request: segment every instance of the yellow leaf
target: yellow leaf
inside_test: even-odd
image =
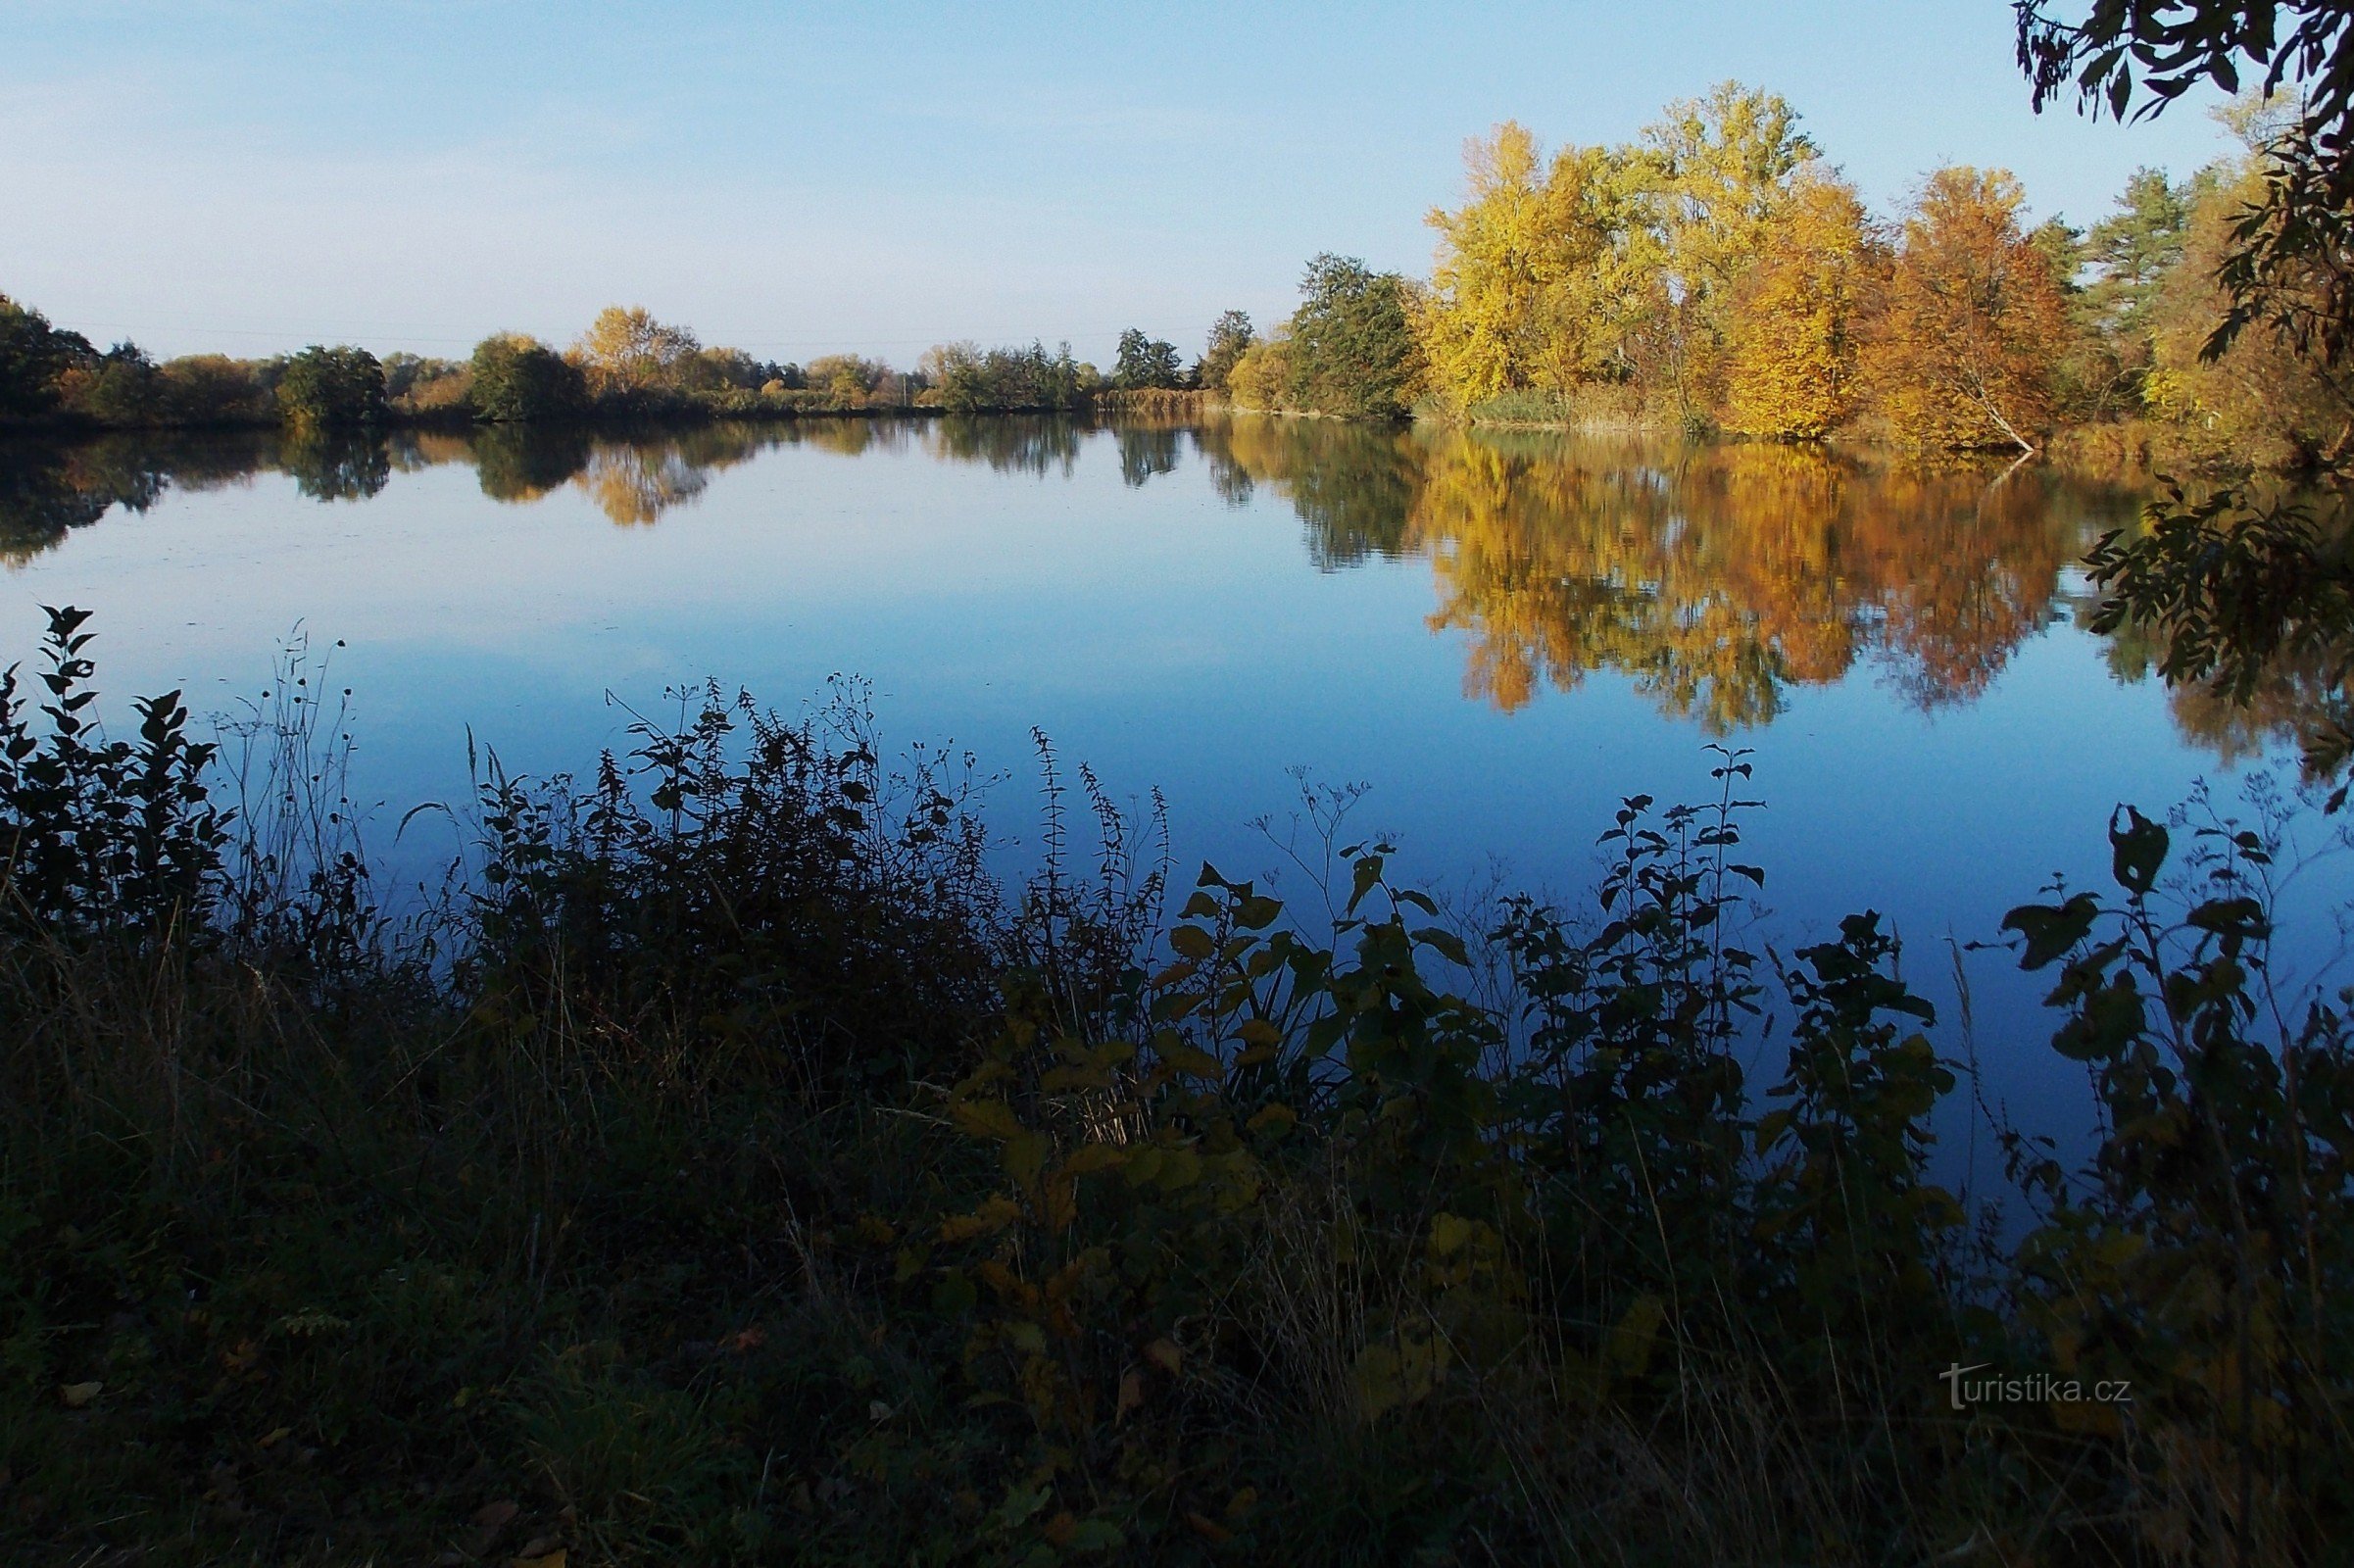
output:
[[[1199,1049],[1187,1046],[1167,1046],[1160,1050],[1161,1058],[1177,1071],[1194,1077],[1213,1080],[1223,1076],[1223,1064],[1214,1056]]]
[[[1376,1421],[1404,1400],[1405,1393],[1397,1351],[1392,1346],[1376,1344],[1365,1348],[1355,1358],[1355,1382],[1360,1407],[1367,1422]]]
[[[1278,1136],[1288,1132],[1297,1122],[1297,1114],[1289,1106],[1279,1102],[1271,1102],[1250,1117],[1245,1125],[1248,1130],[1254,1134],[1268,1133]]]
[[[1002,1162],[1007,1174],[1025,1191],[1034,1183],[1052,1150],[1048,1139],[1040,1133],[1022,1131],[1005,1140],[1002,1152]]]
[[[975,1135],[1001,1139],[1011,1139],[1024,1131],[1011,1107],[1001,1100],[970,1100],[957,1102],[952,1106],[952,1115],[960,1127]]]
[[[1118,1167],[1128,1158],[1127,1151],[1120,1146],[1101,1143],[1091,1143],[1080,1147],[1071,1153],[1061,1165],[1062,1174],[1073,1177]]]
[[[105,1385],[102,1381],[87,1381],[60,1386],[58,1392],[62,1402],[69,1408],[80,1409],[91,1403],[103,1390]]]
[[[1614,1369],[1626,1375],[1640,1375],[1646,1366],[1658,1332],[1666,1318],[1664,1302],[1655,1293],[1645,1293],[1637,1298],[1623,1319],[1609,1331],[1604,1355]]]
[[[1433,1254],[1444,1257],[1459,1250],[1471,1240],[1477,1223],[1449,1213],[1441,1212],[1433,1217],[1430,1246]]]
[[[1010,1200],[999,1194],[988,1199],[971,1214],[950,1217],[942,1223],[939,1234],[942,1243],[954,1243],[991,1234],[1003,1229],[1019,1216],[1019,1207]]]

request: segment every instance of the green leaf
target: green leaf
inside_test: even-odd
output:
[[[1171,931],[1169,940],[1171,949],[1184,957],[1198,960],[1209,957],[1214,951],[1214,944],[1209,934],[1199,926],[1181,925]]]
[[[1281,913],[1282,904],[1278,900],[1262,895],[1255,895],[1242,901],[1235,914],[1235,924],[1247,930],[1261,930],[1272,924]]]
[[[2117,882],[2135,897],[2146,896],[2154,887],[2156,878],[2169,851],[2170,839],[2165,827],[2143,816],[2138,810],[2129,806],[2122,808],[2129,820],[2122,829],[2112,817],[2109,834],[2113,849],[2113,873]]]
[[[1426,927],[1412,933],[1414,941],[1433,950],[1457,966],[1469,967],[1469,959],[1463,942],[1453,934],[1437,927]]]
[[[2026,942],[2020,964],[2023,969],[2034,970],[2045,967],[2087,936],[2100,911],[2097,902],[2089,893],[2079,893],[2059,906],[2024,906],[2013,908],[2002,920],[2002,930],[2017,932]]]

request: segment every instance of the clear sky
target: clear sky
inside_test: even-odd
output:
[[[2007,0],[1655,0],[1650,4],[471,4],[449,0],[279,3],[0,0],[0,289],[103,342],[128,336],[155,352],[273,353],[321,339],[458,356],[489,330],[521,329],[564,343],[605,303],[639,303],[718,342],[786,360],[850,349],[907,363],[936,340],[1063,340],[1101,364],[1129,323],[1196,350],[1212,316],[1233,305],[1265,322],[1289,312],[1303,260],[1326,249],[1421,275],[1431,259],[1425,213],[1457,193],[1463,139],[1516,117],[1549,144],[1628,140],[1668,101],[1731,77],[1784,93],[1827,154],[1885,211],[1942,161],[2008,166],[2024,179],[2036,214],[2091,221],[2139,164],[2187,173],[2226,145],[2194,100],[2150,125],[2091,124],[2059,110],[2034,117],[2014,65]]]

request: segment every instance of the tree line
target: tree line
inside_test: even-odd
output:
[[[404,423],[578,421],[636,417],[731,416],[885,412],[1079,412],[1126,394],[1183,393],[1203,385],[1202,364],[1187,368],[1175,346],[1133,327],[1122,334],[1110,372],[1076,359],[1068,345],[989,348],[965,341],[933,347],[908,370],[852,354],[825,355],[801,364],[762,359],[739,348],[706,346],[691,328],[657,318],[643,307],[609,306],[570,346],[560,349],[525,333],[494,332],[463,360],[396,352],[381,357],[353,345],[312,345],[295,354],[249,360],[207,354],[158,361],[129,341],[102,351],[82,334],[55,325],[37,310],[0,294],[0,427],[122,429],[282,425],[293,431],[342,431]],[[1224,377],[1213,332],[1211,377]]]
[[[2024,186],[2009,171],[1953,165],[1931,172],[1896,214],[1877,217],[1775,94],[1731,83],[1675,106],[1628,144],[1545,150],[1526,127],[1511,122],[1468,145],[1463,199],[1429,216],[1439,239],[1432,275],[1419,281],[1327,255],[1309,264],[1296,316],[1232,360],[1222,388],[1242,407],[1348,415],[1421,414],[1473,422],[1646,424],[1801,441],[1847,434],[1915,448],[2042,450],[2056,438],[2083,448],[2109,439],[2204,463],[2314,468],[2336,464],[2354,442],[2354,403],[2340,379],[2284,325],[2256,321],[2212,355],[2205,351],[2231,306],[2223,272],[2236,227],[2262,195],[2288,112],[2283,100],[2249,94],[2225,114],[2243,150],[2181,181],[2150,168],[2133,174],[2110,215],[2082,229],[2057,217],[2030,226]]]
[[[323,430],[385,423],[937,410],[951,414],[1137,408],[1195,391],[1263,411],[1526,424],[1618,423],[1802,441],[1840,435],[1925,449],[2102,450],[2210,466],[2326,469],[2354,452],[2354,395],[2312,327],[2327,315],[2328,272],[2273,289],[2271,315],[2243,319],[2231,269],[2250,265],[2236,236],[2276,183],[2280,147],[2301,122],[2287,98],[2249,93],[2225,115],[2243,149],[2183,179],[2142,169],[2097,223],[2028,222],[2025,187],[2006,170],[1952,166],[1930,172],[1897,213],[1876,216],[1778,95],[1730,82],[1666,111],[1628,143],[1548,150],[1511,122],[1468,145],[1461,201],[1428,215],[1439,240],[1431,275],[1417,280],[1329,253],[1307,264],[1297,310],[1262,334],[1244,311],[1222,313],[1190,367],[1174,343],[1130,327],[1108,371],[1046,345],[938,344],[907,369],[850,354],[792,365],[711,345],[638,307],[610,307],[567,348],[516,333],[493,333],[463,361],[324,345],[263,361],[201,355],[158,363],[129,342],[105,350],[0,296],[0,423],[123,427],[277,423]]]

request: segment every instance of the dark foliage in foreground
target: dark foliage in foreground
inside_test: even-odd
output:
[[[12,689],[0,724],[0,1549],[22,1562],[720,1561],[817,1563],[2309,1561],[2345,1531],[2354,1087],[2342,1015],[2268,1013],[2264,840],[2119,817],[2112,892],[2063,890],[2007,922],[2026,964],[2057,973],[2055,1049],[2089,1067],[2106,1132],[2083,1171],[2008,1140],[2029,1224],[2005,1246],[1929,1176],[1930,1116],[1958,1081],[1875,915],[1785,959],[1739,946],[1741,761],[1702,808],[1626,802],[1604,837],[1614,864],[1585,911],[1517,901],[1470,945],[1368,845],[1336,851],[1336,909],[1311,929],[1266,892],[1208,870],[1165,930],[1149,853],[1082,773],[1102,854],[1083,866],[1050,760],[1046,865],[1016,894],[993,886],[956,759],[885,768],[855,705],[795,726],[706,692],[583,785],[481,773],[473,864],[437,913],[395,924],[370,896],[311,665],[297,662],[228,766],[190,740],[176,700],[147,703],[136,742],[93,731],[82,616],[59,613],[29,712]],[[1950,1399],[1950,1368],[2132,1385],[2133,1401]],[[1764,1011],[1788,1017],[1777,1082],[1749,1083],[1741,1064]]]

